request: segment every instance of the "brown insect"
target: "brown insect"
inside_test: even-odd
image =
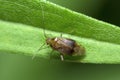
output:
[[[48,38],[46,34],[45,33],[45,26],[44,28],[44,37],[45,35],[47,45],[49,45],[52,49],[57,51],[60,52],[60,56],[62,61],[64,60],[64,57],[63,56],[67,55],[74,56],[78,56],[86,54],[85,53],[85,48],[82,46],[76,43],[76,41],[68,38],[63,38],[62,35],[60,37]],[[45,19],[44,21],[45,18],[44,17],[44,12],[42,4],[41,3],[41,7],[43,18],[42,17],[43,25],[44,26]],[[41,48],[40,46],[39,51]],[[44,46],[43,44],[42,46]]]
[[[56,38],[46,38],[46,42],[52,49],[57,51],[60,52],[60,56],[62,61],[64,60],[64,56],[63,58],[64,55],[76,56],[80,56],[85,54],[85,48],[82,46],[77,44],[76,41],[68,38],[58,37],[54,37]]]

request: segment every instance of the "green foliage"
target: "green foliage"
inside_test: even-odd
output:
[[[97,20],[87,16],[80,13],[77,13],[67,9],[46,1],[30,0],[0,0],[0,19],[5,21],[0,21],[0,51],[6,53],[12,53],[29,55],[33,56],[35,54],[40,57],[49,58],[51,49],[49,48],[43,49],[38,52],[39,51],[37,51],[41,44],[45,43],[45,37],[44,39],[43,29],[40,29],[45,27],[47,29],[46,32],[47,34],[51,34],[54,36],[58,36],[62,32],[64,37],[66,37],[71,38],[75,40],[80,44],[81,44],[85,47],[86,51],[86,56],[83,58],[78,59],[76,62],[91,63],[120,63],[120,56],[119,58],[120,52],[120,36],[119,38],[120,32],[120,28],[116,26]],[[58,53],[54,52],[54,54],[58,58],[54,57],[52,58],[59,59],[60,59]],[[66,56],[66,60],[75,61],[70,59],[69,58],[68,60]],[[22,23],[23,24],[18,24],[18,23]],[[67,32],[68,33],[70,34],[68,36]],[[10,22],[5,22],[8,21]],[[12,22],[14,23],[9,23]]]

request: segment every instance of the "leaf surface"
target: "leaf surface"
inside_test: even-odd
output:
[[[51,49],[49,48],[44,49],[39,51],[40,52],[36,52],[42,43],[45,43],[45,39],[43,33],[43,29],[41,28],[45,28],[47,34],[51,34],[54,36],[59,36],[60,33],[63,33],[63,36],[66,37],[71,38],[75,40],[80,44],[81,44],[85,47],[86,51],[86,56],[83,58],[81,58],[74,62],[93,63],[120,63],[120,36],[119,38],[120,32],[120,28],[114,25],[101,21],[95,19],[87,16],[80,13],[75,12],[47,1],[48,2],[41,0],[42,1],[36,0],[0,0],[0,20],[1,18],[0,25],[0,52],[22,54],[28,55],[32,55],[37,54],[36,56],[47,58],[49,58]],[[55,52],[53,53],[57,54],[57,59],[59,59],[59,54]],[[73,61],[74,60],[66,59],[67,60]],[[8,21],[10,22],[5,22]],[[17,24],[20,23],[22,24]]]

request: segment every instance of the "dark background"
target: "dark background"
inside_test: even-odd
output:
[[[77,12],[79,12],[87,15],[100,20],[111,23],[112,24],[120,26],[120,0],[48,0],[53,2],[55,3],[68,8]]]
[[[0,56],[0,80],[120,80],[120,65],[110,64],[91,64],[73,63],[64,62],[53,60],[48,60],[39,58],[35,58],[33,61],[31,56],[18,55],[14,54],[5,54],[1,53]],[[60,5],[68,8],[77,12],[80,12],[87,15],[112,24],[120,26],[120,4],[120,0],[48,0],[50,1]]]

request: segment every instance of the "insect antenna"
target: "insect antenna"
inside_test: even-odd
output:
[[[45,21],[44,12],[44,8],[42,4],[40,3],[42,15],[42,23],[44,36],[46,39],[47,37],[45,30]]]
[[[42,2],[40,2],[40,0],[39,1],[40,2],[41,12],[42,13],[42,19],[41,22],[42,22],[42,26],[43,26],[43,33],[45,38],[47,38],[46,32],[45,32],[45,17],[44,17],[44,8],[42,4]],[[39,47],[39,49],[36,51],[36,54],[39,50],[41,50],[41,49],[45,49],[45,48],[42,48],[46,44],[44,43]],[[37,55],[35,54],[32,57],[33,60],[35,57]],[[47,48],[47,47],[46,47]]]

